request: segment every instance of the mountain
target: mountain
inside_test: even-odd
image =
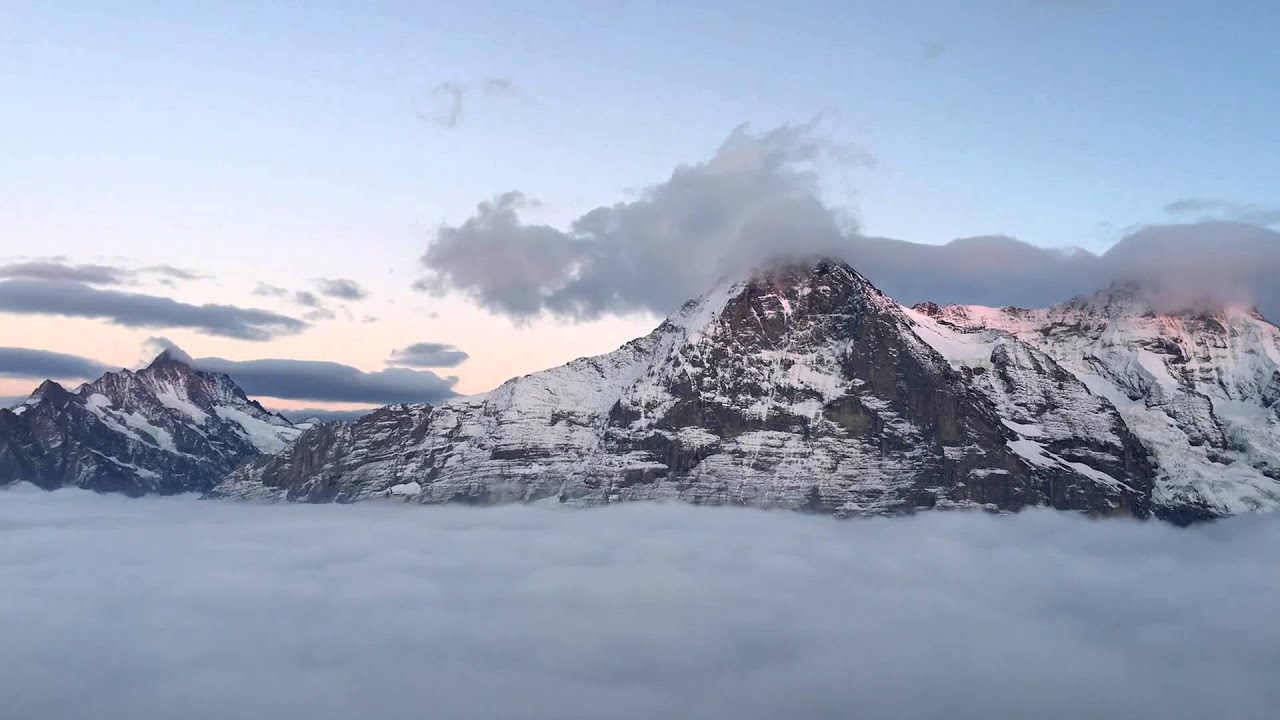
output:
[[[1001,511],[1041,505],[1099,515],[1147,516],[1158,471],[1147,450],[1116,407],[1041,348],[1010,333],[982,335],[983,362],[960,362],[955,353],[978,352],[977,332],[896,304],[846,264],[821,260],[763,269],[690,302],[651,333],[610,353],[511,380],[490,393],[430,405],[399,405],[382,408],[352,424],[326,423],[309,429],[279,455],[250,459],[213,490],[213,496],[345,502],[391,495],[422,502],[529,502],[545,499],[589,505],[650,498],[788,508],[847,515],[899,513],[937,507],[978,507]]]
[[[143,370],[112,372],[71,392],[53,381],[45,381],[22,405],[0,411],[0,484],[24,479],[47,489],[70,486],[129,494],[205,492],[248,457],[280,451],[302,432],[285,419],[260,407],[225,375],[194,370],[165,351]]]
[[[1280,500],[1280,330],[1252,308],[1201,304],[1173,312],[1156,304],[1144,289],[1132,284],[1120,284],[1046,309],[996,308],[977,306],[917,306],[915,311],[933,326],[951,331],[938,346],[958,366],[982,369],[987,345],[1012,336],[1055,360],[1093,393],[1115,407],[1131,431],[1150,449],[1157,468],[1152,504],[1158,513],[1180,522],[1277,509]]]

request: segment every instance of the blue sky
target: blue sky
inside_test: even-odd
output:
[[[348,276],[374,289],[383,322],[351,345],[336,331],[271,350],[373,367],[393,347],[431,339],[466,345],[474,360],[458,370],[468,390],[578,354],[608,349],[652,322],[632,318],[568,327],[553,321],[515,328],[455,298],[424,298],[405,290],[437,225],[465,221],[477,203],[512,189],[542,201],[532,217],[557,226],[668,178],[677,165],[702,161],[743,121],[763,130],[824,112],[824,132],[875,157],[871,166],[827,165],[821,178],[828,203],[853,213],[865,233],[934,244],[970,235],[1008,234],[1038,245],[1105,249],[1135,225],[1168,221],[1164,205],[1188,197],[1261,205],[1275,202],[1280,4],[1264,1],[989,0],[982,2],[566,3],[7,3],[0,26],[0,95],[7,99],[0,139],[0,226],[6,258],[63,255],[78,261],[116,257],[195,268],[217,280],[173,292],[192,301],[251,304],[250,280],[292,287],[318,276]],[[65,330],[35,329],[30,318],[0,318],[9,333],[36,334],[46,348],[90,354],[72,320]],[[97,357],[118,362],[136,352],[141,332],[91,333]],[[188,336],[196,351],[247,359],[264,355],[264,348]],[[442,82],[468,85],[456,128],[432,120],[451,109]],[[495,337],[515,343],[521,360],[485,361]],[[511,92],[485,92],[494,77],[512,83]]]

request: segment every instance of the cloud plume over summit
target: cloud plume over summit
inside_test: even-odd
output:
[[[1007,236],[969,237],[938,246],[862,235],[845,212],[824,202],[819,180],[821,164],[858,162],[861,158],[822,133],[816,121],[757,133],[741,126],[705,161],[676,168],[668,180],[645,188],[636,199],[590,210],[563,229],[523,219],[535,205],[523,191],[509,191],[479,205],[473,215],[459,224],[441,226],[420,260],[426,273],[416,286],[429,292],[459,292],[492,311],[523,321],[545,314],[577,320],[638,312],[667,315],[724,275],[783,257],[830,255],[850,262],[890,295],[907,303],[925,301],[1037,306],[1059,302],[1119,280],[1136,280],[1159,290],[1160,296],[1174,302],[1207,298],[1255,302],[1271,317],[1280,317],[1280,294],[1269,279],[1280,271],[1280,233],[1238,219],[1262,219],[1256,214],[1140,228],[1103,253],[1045,248]],[[1193,209],[1184,202],[1171,204],[1175,217],[1186,217]]]
[[[428,273],[418,286],[432,291],[459,290],[484,307],[522,319],[545,312],[577,319],[590,319],[607,313],[662,312],[676,307],[727,270],[774,255],[779,251],[832,253],[841,249],[846,231],[839,217],[821,202],[815,164],[824,161],[851,162],[858,158],[819,133],[815,122],[756,133],[742,125],[704,162],[678,167],[667,181],[644,189],[636,200],[594,209],[573,221],[567,230],[524,222],[520,214],[531,206],[525,194],[513,190],[479,205],[475,214],[459,225],[442,227],[421,260]]]

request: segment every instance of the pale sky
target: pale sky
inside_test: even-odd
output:
[[[908,2],[215,3],[5,3],[0,23],[0,266],[35,260],[136,269],[165,264],[209,277],[161,284],[153,272],[110,287],[115,291],[267,310],[300,319],[314,311],[291,294],[318,291],[317,279],[350,279],[369,293],[363,301],[317,297],[334,319],[313,316],[305,330],[256,342],[183,327],[135,327],[23,309],[24,285],[0,312],[0,346],[69,353],[118,366],[137,366],[147,337],[166,336],[196,358],[318,360],[379,372],[394,350],[423,342],[453,345],[470,355],[461,365],[422,371],[457,377],[456,393],[485,391],[510,377],[611,349],[656,325],[652,305],[614,305],[597,319],[499,315],[466,295],[480,285],[454,285],[442,297],[410,288],[426,272],[420,261],[442,226],[458,227],[496,195],[515,190],[540,203],[519,217],[561,229],[596,207],[636,200],[638,190],[668,182],[677,167],[707,163],[741,122],[760,132],[822,116],[818,133],[875,161],[818,164],[822,202],[865,234],[936,245],[971,235],[1009,235],[1038,247],[1075,246],[1101,253],[1138,226],[1207,217],[1274,225],[1277,131],[1280,5],[1267,0],[1208,3],[1185,0],[986,0],[974,3]],[[0,369],[0,396],[25,395],[40,378]],[[275,407],[339,407],[333,403],[298,398],[270,400]],[[495,252],[482,260],[497,274],[523,271]],[[260,283],[288,290],[288,297],[254,293]]]

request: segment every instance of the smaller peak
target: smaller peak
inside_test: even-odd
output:
[[[936,303],[931,301],[925,301],[911,306],[912,310],[933,318],[940,318],[943,314],[943,308]]]
[[[175,348],[166,348],[157,355],[145,369],[150,370],[166,367],[173,367],[190,368],[192,359],[185,353]]]
[[[36,388],[23,404],[26,405],[31,405],[47,399],[54,400],[71,395],[62,385],[51,379],[46,379]]]
[[[1068,307],[1080,310],[1100,311],[1110,315],[1121,314],[1139,314],[1150,312],[1151,308],[1150,292],[1140,283],[1134,280],[1118,280],[1097,291],[1076,296],[1064,304]]]
[[[846,262],[832,257],[819,255],[781,257],[755,266],[747,276],[751,280],[791,277],[798,278],[840,270],[856,275],[856,270]]]

